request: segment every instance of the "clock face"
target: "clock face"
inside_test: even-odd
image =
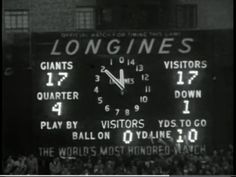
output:
[[[139,63],[134,59],[130,59],[122,57],[117,58],[110,58],[107,62],[100,65],[99,69],[95,75],[95,83],[94,92],[97,97],[97,102],[100,106],[105,112],[110,113],[116,116],[129,116],[142,110],[142,105],[148,103],[149,99],[149,93],[151,92],[150,77],[148,73],[146,73],[143,65]]]

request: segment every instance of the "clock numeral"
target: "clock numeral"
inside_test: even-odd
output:
[[[140,96],[140,103],[147,103],[148,101],[148,97],[146,96]]]
[[[145,93],[150,93],[151,91],[151,86],[147,85],[146,87],[145,85]]]
[[[113,64],[113,60],[114,59],[110,58],[110,63],[111,67]]]
[[[98,97],[97,100],[98,100],[98,104],[102,104],[103,102],[103,97]]]
[[[106,68],[104,68],[106,67],[102,65],[101,68],[100,72],[103,73],[104,73]]]
[[[119,57],[119,63],[122,64],[126,61],[125,60],[124,57]]]
[[[130,115],[130,110],[129,109],[125,109],[125,115],[128,116]]]
[[[138,72],[142,72],[144,70],[144,66],[141,64],[140,64],[136,66],[136,71]]]
[[[128,67],[130,65],[135,65],[135,60],[133,59],[128,59],[127,62]]]
[[[116,116],[119,114],[120,110],[120,109],[116,108],[115,110],[116,114],[115,112]]]
[[[140,109],[139,105],[135,105],[134,108],[135,112],[138,112]]]
[[[142,74],[141,77],[142,81],[149,81],[149,74]]]
[[[99,93],[99,89],[97,85],[94,89],[95,94],[96,93]]]
[[[100,76],[99,75],[95,75],[95,82],[100,82]]]
[[[110,105],[106,105],[105,107],[105,111],[108,112],[110,111]]]

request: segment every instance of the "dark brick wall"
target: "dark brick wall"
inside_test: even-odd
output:
[[[95,7],[96,5],[96,0],[19,0],[5,0],[4,4],[3,2],[4,9],[29,9],[29,14],[30,20],[29,24],[30,28],[30,31],[35,32],[41,32],[70,31],[74,31],[75,29],[75,13],[76,7],[84,6],[89,7]]]
[[[32,6],[31,4],[32,13],[32,17],[31,25],[32,31],[42,32],[49,31],[74,31],[75,29],[75,10],[77,6],[95,6],[96,3],[95,0],[52,0],[54,1],[46,0],[32,0]]]
[[[4,0],[3,3],[4,10],[5,9],[29,9],[30,7],[30,0]]]
[[[208,30],[215,29],[233,29],[233,0],[174,0],[171,2],[178,4],[196,4],[198,7],[198,25],[197,29],[210,29]]]

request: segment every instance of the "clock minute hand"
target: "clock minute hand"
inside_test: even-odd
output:
[[[123,69],[120,69],[119,73],[120,75],[120,82],[123,86],[125,89],[125,84],[124,71]]]
[[[109,72],[106,68],[104,71],[105,75],[106,73],[110,79],[122,90],[124,90],[124,84],[122,84],[111,72],[110,74],[110,70]]]

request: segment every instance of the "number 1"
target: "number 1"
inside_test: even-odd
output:
[[[185,100],[183,101],[185,105],[185,108],[182,113],[185,114],[190,114],[189,107],[189,100]]]
[[[177,85],[184,85],[183,78],[183,72],[181,71],[179,71],[177,72],[179,76],[179,81],[178,79]]]
[[[52,73],[50,72],[47,73],[48,77],[48,82],[45,84],[48,86],[53,86],[54,84],[52,82]]]

